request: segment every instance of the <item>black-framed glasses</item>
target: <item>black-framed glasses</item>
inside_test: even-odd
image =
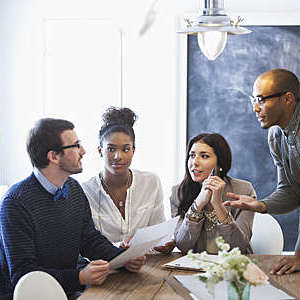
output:
[[[70,145],[63,146],[55,150],[56,152],[60,152],[65,149],[73,148],[77,147],[79,150],[81,146],[81,142],[79,140],[77,143]]]
[[[257,104],[259,105],[263,105],[267,99],[275,98],[280,97],[287,93],[289,91],[285,91],[283,92],[274,94],[263,97],[264,96],[252,96],[251,94],[250,99],[251,103],[253,106]]]

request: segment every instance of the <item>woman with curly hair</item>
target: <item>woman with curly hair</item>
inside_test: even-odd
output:
[[[123,108],[109,107],[103,115],[103,124],[99,132],[99,144],[98,149],[99,155],[104,159],[104,168],[96,175],[82,185],[90,204],[95,227],[112,242],[118,242],[126,240],[133,236],[137,229],[148,226],[157,224],[165,221],[163,201],[163,194],[161,184],[159,177],[152,173],[138,170],[132,169],[130,167],[135,151],[135,135],[133,126],[137,118],[136,114],[128,108]],[[174,241],[155,249],[162,252],[171,251],[174,247]]]

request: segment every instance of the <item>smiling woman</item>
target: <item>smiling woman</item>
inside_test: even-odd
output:
[[[99,133],[99,142],[98,151],[104,162],[104,168],[100,173],[81,185],[84,190],[90,203],[93,218],[96,228],[102,232],[107,238],[113,242],[119,242],[131,238],[138,228],[157,224],[165,221],[163,201],[163,194],[160,179],[153,173],[132,169],[130,167],[136,149],[135,142],[135,135],[133,127],[137,117],[133,111],[127,108],[119,108],[111,107],[103,114],[103,124]],[[157,249],[163,251],[168,251],[173,249],[172,243]]]

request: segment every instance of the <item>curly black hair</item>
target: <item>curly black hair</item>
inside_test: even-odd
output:
[[[122,132],[130,136],[133,142],[133,147],[135,147],[135,134],[133,128],[134,124],[137,119],[137,116],[131,109],[127,108],[109,107],[102,116],[103,125],[101,127],[99,133],[99,144],[101,148],[103,145],[103,141],[106,136],[114,132]]]

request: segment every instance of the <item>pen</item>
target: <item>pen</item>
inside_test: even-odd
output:
[[[210,173],[208,177],[209,179],[210,177],[215,175],[215,168],[213,168]],[[212,193],[211,190],[210,190],[206,188],[204,189],[209,192],[207,193],[210,195]]]

